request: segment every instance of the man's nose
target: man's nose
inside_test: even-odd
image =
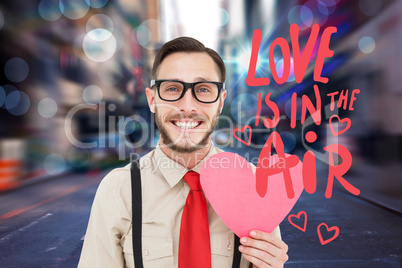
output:
[[[185,112],[189,112],[196,111],[196,100],[192,95],[191,88],[188,88],[185,93],[185,94],[179,101],[178,105],[181,111]]]

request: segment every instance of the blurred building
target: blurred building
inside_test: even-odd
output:
[[[6,189],[35,176],[61,174],[68,171],[105,168],[129,159],[131,153],[140,153],[155,145],[159,136],[148,108],[144,91],[149,82],[151,66],[156,52],[164,42],[182,35],[195,37],[221,54],[226,65],[228,98],[222,113],[227,119],[221,120],[218,127],[225,130],[214,138],[229,147],[238,146],[231,133],[233,127],[253,126],[253,144],[262,146],[272,130],[254,124],[252,117],[256,115],[258,95],[272,94],[271,100],[278,104],[282,117],[277,129],[285,142],[287,153],[301,153],[312,148],[325,157],[323,147],[331,143],[342,143],[352,152],[354,161],[350,175],[368,197],[393,208],[402,190],[400,173],[402,124],[400,118],[402,102],[398,80],[401,61],[398,50],[401,36],[401,2],[390,0],[362,0],[358,1],[332,0],[323,1],[311,0],[276,1],[264,0],[203,1],[167,0],[130,1],[126,0],[54,0],[22,1],[2,1],[0,5],[1,66],[0,82],[0,189]],[[318,47],[314,47],[310,63],[302,83],[296,83],[291,72],[288,81],[280,85],[273,83],[264,87],[248,87],[246,81],[251,51],[252,36],[255,29],[260,29],[263,35],[257,65],[257,75],[273,80],[268,59],[269,46],[275,38],[282,37],[290,44],[289,26],[295,22],[300,28],[300,46],[304,47],[309,37],[312,25],[316,23],[320,26],[319,41],[324,27],[337,26],[337,32],[331,36],[330,48],[336,53],[325,61],[323,75],[329,78],[329,83],[319,85],[324,108],[329,104],[327,93],[342,90],[360,89],[353,111],[334,110],[341,118],[348,117],[353,121],[351,129],[337,138],[332,137],[327,123],[330,115],[328,108],[322,110],[323,125],[302,128],[299,122],[293,130],[289,125],[289,98],[295,91],[300,99],[303,94],[314,100],[312,74]],[[303,136],[307,130],[314,130],[318,136],[317,143],[306,146]],[[281,50],[274,50],[275,66],[279,73],[284,69]],[[262,118],[272,116],[272,111],[263,104],[261,111]],[[385,202],[383,196],[390,196]]]
[[[150,66],[156,48],[161,42],[156,25],[143,23],[158,19],[157,1],[90,1],[44,1],[3,1],[0,5],[0,9],[3,20],[0,32],[2,41],[1,50],[2,66],[0,96],[0,128],[1,160],[2,165],[18,166],[19,173],[7,173],[13,184],[3,184],[5,189],[21,180],[44,175],[57,175],[72,169],[101,168],[115,164],[119,159],[119,148],[128,147],[123,152],[125,158],[135,148],[126,146],[143,127],[139,122],[126,120],[135,113],[145,118],[150,117],[144,108],[147,106],[144,91],[144,77],[148,81]]]

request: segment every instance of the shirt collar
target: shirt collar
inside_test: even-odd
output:
[[[161,172],[169,184],[172,189],[183,177],[189,170],[185,167],[180,164],[167,156],[161,149],[159,143],[158,143],[155,149],[154,158],[154,163]],[[196,172],[200,174],[202,166],[205,160],[217,152],[216,148],[213,142],[211,140],[211,145],[210,149],[207,154],[197,165],[190,169],[191,170]]]

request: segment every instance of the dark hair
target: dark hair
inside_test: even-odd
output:
[[[213,60],[217,65],[220,72],[220,82],[224,82],[226,73],[224,62],[217,52],[209,48],[205,47],[202,43],[197,40],[193,38],[187,37],[179,37],[168,42],[163,45],[157,54],[154,61],[152,69],[152,76],[155,80],[156,76],[157,70],[160,65],[165,58],[169,55],[179,52],[204,52],[208,54]]]

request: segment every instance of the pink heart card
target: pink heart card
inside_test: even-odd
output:
[[[290,211],[297,201],[303,191],[302,162],[299,160],[297,164],[289,169],[294,191],[294,197],[290,199],[287,195],[285,184],[282,172],[269,176],[266,195],[262,197],[256,192],[256,177],[250,164],[242,157],[237,154],[226,152],[213,155],[205,161],[201,170],[200,178],[202,187],[207,198],[216,212],[229,228],[239,237],[248,236],[251,230],[259,230],[271,233],[282,221]],[[279,161],[278,155],[273,155],[270,159],[271,166]],[[259,168],[269,168],[264,165]],[[285,154],[286,158],[291,155]]]

